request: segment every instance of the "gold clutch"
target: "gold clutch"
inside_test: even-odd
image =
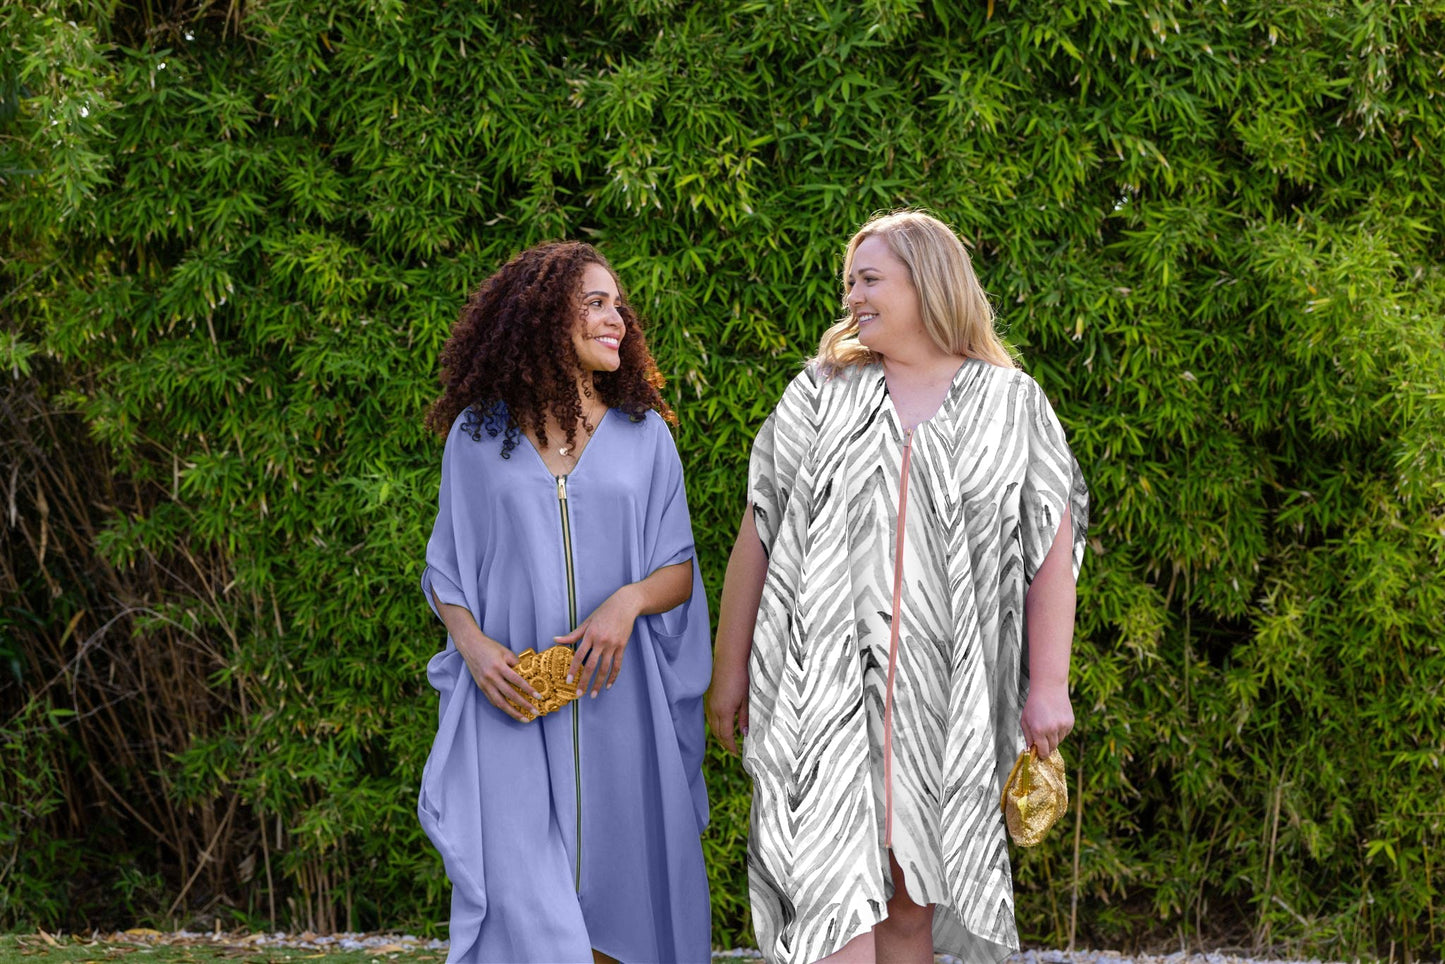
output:
[[[1039,758],[1027,747],[1017,759],[1004,786],[1000,803],[1010,837],[1020,846],[1030,847],[1039,843],[1049,829],[1066,810],[1068,801],[1064,761],[1057,748],[1045,759]]]
[[[518,655],[518,662],[514,668],[536,691],[542,694],[542,700],[519,694],[521,700],[530,705],[537,716],[543,716],[556,710],[576,699],[576,683],[567,683],[566,678],[575,651],[569,646],[558,644],[538,653],[529,648]]]

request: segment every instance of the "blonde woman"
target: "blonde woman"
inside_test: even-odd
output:
[[[1002,783],[1022,747],[1048,756],[1074,725],[1067,685],[1077,579],[1087,519],[1087,490],[1054,412],[1038,385],[1020,370],[994,330],[992,312],[962,243],[946,225],[924,213],[902,212],[872,219],[848,242],[844,258],[844,317],[824,334],[816,358],[794,379],[753,443],[746,510],[725,577],[707,713],[719,741],[735,751],[735,727],[744,733],[743,762],[754,783],[749,856],[750,893],[758,946],[770,962],[850,961],[931,962],[936,950],[979,961],[1000,959],[1018,947],[1005,828],[997,805]]]

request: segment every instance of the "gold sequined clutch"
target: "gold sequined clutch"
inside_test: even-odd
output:
[[[543,697],[540,701],[525,695],[521,697],[533,710],[537,716],[547,715],[576,699],[576,683],[567,683],[566,678],[575,651],[569,646],[559,644],[548,648],[539,654],[530,648],[518,654],[518,662],[514,668]]]
[[[1039,758],[1027,747],[1017,759],[1004,786],[1000,803],[1010,837],[1020,846],[1030,847],[1039,843],[1049,829],[1066,810],[1068,801],[1064,761],[1057,748],[1045,759]]]

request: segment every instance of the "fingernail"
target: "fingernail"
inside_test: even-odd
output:
[[[749,731],[747,727],[746,726],[742,728],[741,732],[742,732],[743,736],[747,736]]]
[[[576,691],[576,696],[580,698],[580,697],[584,695],[585,690],[582,688],[578,688]]]
[[[613,683],[609,683],[606,685],[606,689],[611,689],[614,684]]]
[[[565,683],[570,683],[574,682],[574,678],[572,675],[568,675],[565,679]]]

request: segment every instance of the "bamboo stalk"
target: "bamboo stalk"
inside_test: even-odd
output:
[[[167,913],[168,917],[174,915],[201,871],[211,858],[211,854],[219,840],[222,833],[228,826],[234,813],[239,798],[239,794],[232,794],[225,817],[221,821],[212,837],[207,849],[201,854],[196,867],[172,903]]]
[[[1070,954],[1074,953],[1076,946],[1077,914],[1079,898],[1083,783],[1084,758],[1082,740],[1079,749],[1079,762],[1076,768],[1075,811],[1075,825],[1073,849],[1073,878],[1071,886],[1071,901],[1068,948]]]
[[[263,853],[263,862],[267,884],[267,895],[269,920],[272,931],[276,929],[275,887],[271,864],[269,843],[264,820],[261,825],[260,839]]]
[[[1273,928],[1266,914],[1272,898],[1272,872],[1277,843],[1277,836],[1283,789],[1283,778],[1275,784],[1270,835],[1267,856],[1265,885],[1260,907],[1260,919],[1256,927],[1255,942],[1257,951],[1262,949],[1267,945]]]

